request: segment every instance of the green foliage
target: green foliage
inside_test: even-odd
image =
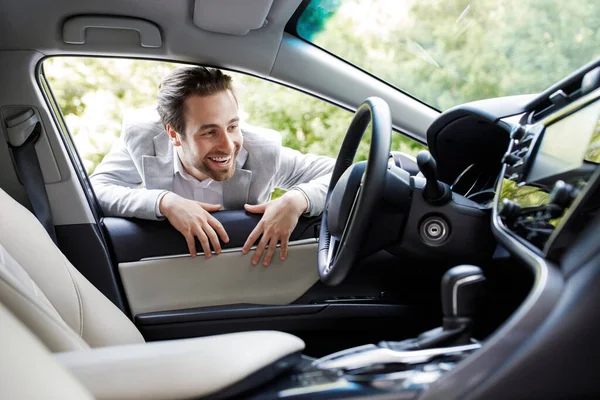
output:
[[[598,163],[600,164],[600,116],[597,122],[595,128],[590,144],[584,157],[588,161]]]
[[[312,31],[308,25],[312,19],[304,21],[303,32],[309,32],[304,38],[371,72],[408,93],[441,110],[466,102],[486,98],[538,92],[600,55],[600,0],[503,0],[423,0],[413,1],[391,0],[345,0],[334,15],[324,14],[327,19],[314,25]],[[310,5],[315,9],[330,0],[313,0]],[[313,11],[313,19],[319,14]]]
[[[61,57],[47,60],[44,64],[45,72],[87,170],[91,174],[120,134],[121,122],[125,113],[133,109],[154,106],[159,84],[163,77],[178,65],[152,61],[118,59]],[[250,76],[229,72],[233,77],[241,108],[241,116],[250,124],[278,130],[282,135],[284,145],[303,152],[336,157],[341,143],[352,118],[353,114],[323,101],[289,88]],[[414,154],[425,147],[398,134],[393,135],[393,149]],[[367,158],[369,135],[365,136],[357,154],[356,160],[363,160]]]

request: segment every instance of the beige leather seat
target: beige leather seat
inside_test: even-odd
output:
[[[147,344],[133,323],[78,272],[54,244],[35,216],[0,189],[0,302],[26,326],[51,351],[57,353],[56,359],[72,373],[94,396],[104,398],[176,398],[204,396],[226,389],[255,372],[291,355],[297,355],[305,346],[301,340],[285,333],[268,331],[239,333],[202,338],[160,342]],[[6,378],[0,375],[0,382]]]
[[[75,379],[71,373],[59,364],[43,344],[18,320],[0,303],[0,398],[5,399],[93,399],[92,395]]]

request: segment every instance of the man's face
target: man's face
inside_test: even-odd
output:
[[[239,126],[238,105],[231,91],[227,90],[208,96],[202,96],[194,95],[187,98],[184,104],[185,136],[180,135],[168,126],[167,130],[176,148],[182,163],[188,173],[200,180],[205,179],[209,177],[217,181],[225,181],[234,175],[237,156],[243,144],[243,139]]]

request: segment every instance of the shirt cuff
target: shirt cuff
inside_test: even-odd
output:
[[[162,191],[157,198],[155,205],[155,209],[156,217],[160,220],[164,219],[164,215],[161,213],[160,208],[160,203],[162,199],[168,192],[169,191]]]
[[[299,191],[305,198],[307,202],[307,206],[306,211],[301,215],[308,216],[310,213],[311,207],[311,203],[309,198],[307,194],[301,188],[297,187],[294,188],[290,190],[292,190]]]

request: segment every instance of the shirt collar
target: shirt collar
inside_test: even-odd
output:
[[[174,169],[175,175],[179,174],[183,178],[188,181],[194,181],[199,182],[196,178],[187,173],[180,160],[177,150],[175,146],[173,146]],[[236,169],[241,169],[247,160],[248,154],[247,150],[242,146],[238,155],[236,159]],[[215,180],[208,178],[202,181],[207,186]]]

